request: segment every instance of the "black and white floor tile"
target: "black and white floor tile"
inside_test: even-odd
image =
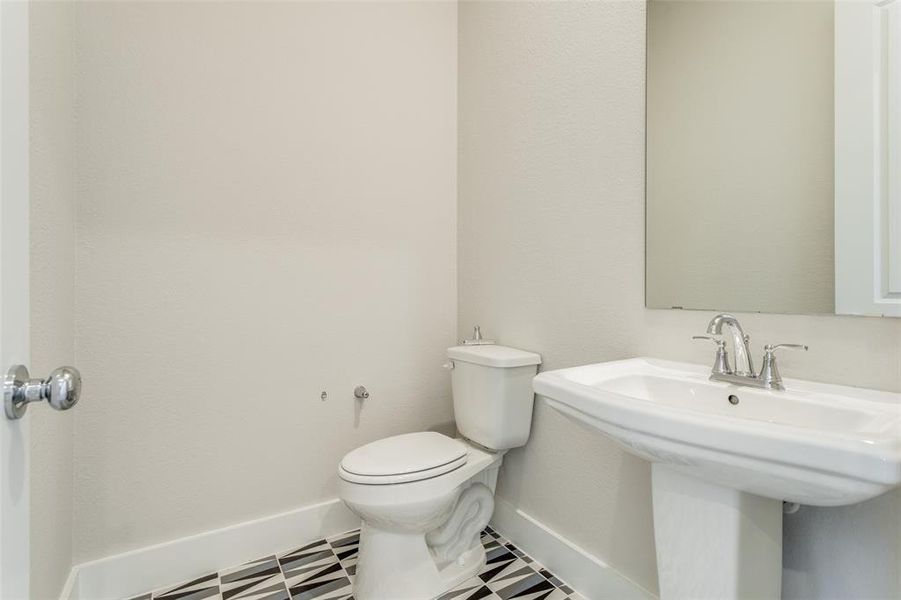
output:
[[[356,570],[359,530],[313,542],[291,551],[262,558],[165,589],[135,597],[133,600],[353,600],[352,589]],[[543,567],[489,527],[484,530],[481,539],[487,554],[487,563],[478,575],[441,596],[438,600],[583,600],[585,599]]]
[[[487,555],[486,565],[477,576],[467,581],[441,596],[439,600],[584,600],[583,597],[510,542],[489,527],[483,532],[481,540]]]

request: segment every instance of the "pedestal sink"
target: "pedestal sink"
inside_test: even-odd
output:
[[[629,452],[652,462],[653,513],[660,589],[662,600],[750,598],[779,599],[781,589],[782,501],[821,506],[847,505],[873,498],[901,484],[901,394],[786,379],[784,391],[767,391],[708,381],[709,367],[645,358],[638,358],[540,373],[532,382],[536,393],[547,398],[552,408],[615,440]]]

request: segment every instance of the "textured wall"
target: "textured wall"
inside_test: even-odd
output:
[[[453,419],[442,353],[455,339],[456,109],[456,6],[452,3],[128,3],[78,3],[76,41],[78,74],[78,361],[91,392],[76,412],[75,551],[78,562],[336,497],[337,462],[347,450],[378,437],[427,428]],[[351,396],[355,384],[366,384],[372,395],[361,410]]]
[[[544,370],[638,354],[643,314],[643,179],[644,9],[641,3],[516,3],[466,2],[459,5],[459,95],[458,222],[459,322],[461,336],[473,322],[502,343],[542,353]],[[536,403],[531,440],[526,447],[508,454],[499,483],[499,495],[595,554],[644,587],[655,590],[656,580],[648,464],[623,452],[599,436],[568,421],[540,401]]]
[[[474,321],[503,343],[541,352],[545,369],[644,355],[706,364],[711,358],[709,347],[690,341],[690,336],[704,330],[711,313],[648,310],[643,307],[644,239],[644,73],[645,9],[641,2],[469,3],[460,4],[458,208],[459,335],[466,334]],[[603,559],[647,589],[657,589],[648,465],[555,413],[538,400],[529,445],[507,455],[498,494]],[[895,526],[901,501],[897,493],[848,509],[805,509],[786,520],[786,596],[884,598],[897,591],[899,535]],[[809,353],[784,355],[783,372],[797,377],[901,391],[901,320],[742,314],[758,354],[764,341],[809,343]],[[843,581],[845,595],[831,596],[827,590],[833,582]],[[847,519],[853,512],[868,528],[857,530]]]
[[[29,366],[32,376],[45,376],[57,366],[74,363],[75,230],[74,131],[73,2],[33,2],[30,6],[30,200],[31,254],[30,258],[31,362]],[[44,406],[30,408],[28,417],[31,421],[31,596],[36,599],[58,598],[72,564],[73,463],[73,426],[76,412],[58,413]]]
[[[656,0],[648,3],[647,272],[647,302],[654,308],[683,307],[789,313],[834,313],[833,122],[833,2],[760,2],[755,0],[720,2]]]

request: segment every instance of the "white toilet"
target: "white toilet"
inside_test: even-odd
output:
[[[538,354],[496,345],[466,345],[449,348],[455,416],[459,436],[456,440],[435,432],[419,432],[381,439],[351,451],[343,459],[339,467],[339,496],[362,521],[354,594],[355,600],[430,600],[478,573],[486,561],[479,534],[492,516],[496,479],[503,455],[509,449],[524,445],[529,437],[533,404],[532,379],[541,360]]]

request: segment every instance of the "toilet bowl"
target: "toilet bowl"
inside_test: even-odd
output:
[[[344,458],[339,469],[339,495],[350,509],[361,518],[362,525],[353,597],[368,600],[421,600],[433,598],[478,573],[485,562],[485,554],[479,538],[493,511],[494,486],[503,453],[489,452],[463,440],[453,439],[434,432],[421,432],[383,439],[358,449]],[[430,461],[422,459],[436,446],[449,453],[442,458],[440,453],[433,451],[429,457],[437,464],[422,467]],[[377,468],[386,462],[398,468],[395,473],[386,473],[392,469]],[[384,461],[384,454],[396,454],[395,461]],[[362,460],[361,453],[370,455]],[[380,470],[384,474],[370,474]],[[373,461],[364,466],[364,460]]]
[[[501,346],[482,345],[449,348],[455,415],[460,438],[453,438],[434,432],[417,432],[380,439],[350,451],[339,465],[339,496],[362,521],[354,587],[355,600],[431,600],[477,574],[485,564],[485,552],[479,536],[493,514],[495,485],[503,456],[509,448],[524,445],[529,436],[533,399],[531,382],[541,358],[536,354]]]

